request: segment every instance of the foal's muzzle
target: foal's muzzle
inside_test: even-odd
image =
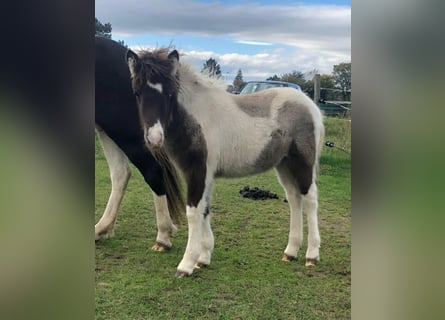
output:
[[[146,143],[148,147],[153,148],[159,148],[163,146],[164,140],[164,132],[162,126],[158,120],[154,125],[145,130],[144,134],[144,138]]]

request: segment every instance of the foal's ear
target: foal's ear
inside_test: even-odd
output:
[[[179,54],[177,50],[173,50],[173,51],[169,53],[168,58],[168,59],[172,60],[173,59],[177,59],[175,60],[179,61]]]
[[[140,63],[139,58],[136,53],[135,54],[132,50],[128,50],[126,54],[126,57],[127,61],[130,71],[132,78],[136,72],[139,71],[140,67]]]
[[[179,64],[179,54],[177,50],[173,50],[170,54],[169,52],[168,59],[173,62],[172,63],[173,66],[172,73],[173,76],[176,76],[177,70],[178,72]]]

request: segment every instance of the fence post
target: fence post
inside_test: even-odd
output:
[[[319,105],[320,95],[320,85],[321,81],[320,74],[315,74],[313,79],[314,85],[314,96],[313,101],[314,99],[315,104]]]

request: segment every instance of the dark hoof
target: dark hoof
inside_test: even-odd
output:
[[[103,239],[112,238],[114,235],[114,229],[109,230],[105,229],[98,233],[95,233],[95,241],[96,243],[101,240]]]
[[[159,252],[165,252],[170,250],[171,248],[172,247],[165,244],[158,242],[156,242],[151,249],[154,251]]]
[[[283,261],[287,262],[292,261],[297,259],[297,257],[286,255],[288,254],[284,254],[282,260]]]
[[[195,265],[195,269],[198,269],[203,268],[208,266],[209,265],[201,262],[199,262]]]
[[[175,276],[179,278],[184,278],[189,276],[191,275],[186,272],[178,270],[179,271],[177,271]]]
[[[317,257],[316,259],[306,258],[306,261],[305,266],[308,267],[315,266],[318,261]]]

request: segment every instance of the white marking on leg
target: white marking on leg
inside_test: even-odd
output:
[[[164,139],[164,133],[163,128],[159,120],[154,124],[154,125],[148,128],[146,136],[146,143],[149,145],[153,146],[158,147],[162,146]]]
[[[303,241],[303,222],[302,207],[301,194],[294,192],[286,192],[287,199],[290,207],[290,226],[288,244],[285,250],[285,254],[290,257],[296,257],[301,246]]]
[[[319,255],[320,237],[319,233],[317,212],[318,208],[318,191],[315,181],[311,186],[307,195],[303,196],[304,206],[308,221],[308,248],[306,254],[306,259],[319,260]]]
[[[186,206],[186,212],[188,223],[188,240],[186,249],[182,260],[177,268],[178,273],[185,273],[188,275],[192,274],[194,267],[197,262],[201,252],[202,240],[202,228],[204,216],[203,214],[205,207],[205,202],[202,198],[197,207]]]
[[[300,192],[296,186],[295,180],[290,173],[286,167],[277,167],[276,171],[278,175],[280,183],[281,183],[286,193],[286,197],[288,201],[290,209],[290,224],[288,244],[284,252],[287,257],[292,258],[297,257],[298,251],[302,245],[303,239],[303,226],[302,203],[302,197]]]
[[[157,84],[152,83],[149,81],[147,81],[147,85],[152,88],[156,90],[161,94],[163,93],[163,87],[161,83],[155,83]]]
[[[214,238],[213,233],[211,227],[211,213],[210,213],[203,219],[202,224],[202,232],[201,247],[201,251],[200,255],[198,259],[198,264],[207,265],[209,265],[211,260],[211,256],[214,248]]]
[[[213,181],[208,176],[207,183],[207,187],[205,192],[206,206],[206,210],[208,209],[207,217],[206,215],[203,220],[202,231],[202,241],[201,252],[200,256],[198,260],[198,264],[205,265],[209,265],[211,260],[211,256],[214,248],[214,238],[213,233],[211,227],[211,212],[210,208],[213,185]]]
[[[95,226],[95,239],[98,240],[103,236],[107,235],[112,236],[114,232],[114,227],[118,211],[131,175],[130,167],[128,163],[128,159],[124,153],[104,131],[98,130],[99,139],[100,139],[109,168],[112,188],[105,210],[100,220]]]
[[[200,262],[207,265],[209,264],[214,245],[214,239],[210,224],[210,212],[206,219],[204,215],[208,201],[210,203],[210,194],[213,182],[214,171],[207,166],[207,174],[204,191],[197,207],[186,206],[186,210],[189,229],[188,234],[188,240],[187,247],[182,260],[178,266],[177,271],[177,276],[185,273],[188,275],[192,274],[194,267]]]
[[[169,212],[167,202],[167,198],[165,195],[161,196],[157,196],[153,191],[154,202],[156,211],[157,227],[158,231],[156,241],[158,243],[166,246],[167,248],[172,246],[170,239],[170,235],[176,232],[177,228],[172,222]],[[152,249],[156,251],[161,251],[161,247],[160,249],[156,244]]]

